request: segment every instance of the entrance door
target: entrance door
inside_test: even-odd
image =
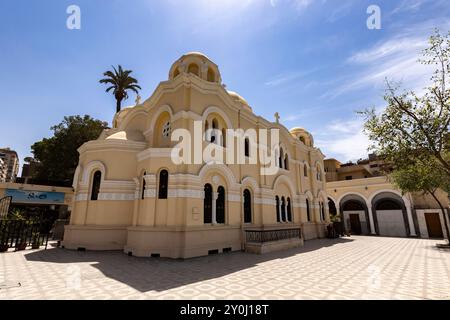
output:
[[[357,235],[361,234],[361,224],[359,216],[359,214],[351,214],[349,215],[350,221],[350,225],[352,233]]]
[[[429,238],[443,238],[442,226],[441,225],[439,214],[436,212],[426,212],[425,215],[424,213],[428,232]]]

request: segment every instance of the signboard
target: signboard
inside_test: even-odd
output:
[[[66,195],[62,192],[46,192],[34,191],[11,189],[6,189],[5,196],[12,196],[12,203],[22,203],[45,204],[64,204],[64,197]]]

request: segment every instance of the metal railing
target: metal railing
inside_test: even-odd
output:
[[[246,242],[253,242],[260,243],[290,239],[301,238],[301,228],[292,228],[290,229],[266,230],[245,230],[246,238]]]
[[[43,232],[42,225],[41,223],[29,220],[22,220],[2,219],[0,222],[0,245],[4,250],[10,248],[16,248],[16,250],[24,249],[29,246],[36,247],[45,246],[45,249],[47,249],[49,234],[48,232]]]

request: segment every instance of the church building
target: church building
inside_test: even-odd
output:
[[[329,220],[323,154],[314,144],[313,136],[303,128],[288,129],[281,124],[277,115],[273,122],[256,115],[245,99],[236,92],[228,91],[223,84],[218,66],[203,54],[194,52],[184,55],[174,62],[169,71],[168,80],[161,82],[151,96],[142,103],[138,100],[135,106],[125,108],[115,115],[112,128],[104,131],[97,140],[87,142],[79,148],[79,163],[75,173],[73,185],[75,191],[70,223],[66,226],[63,247],[70,249],[103,250],[122,250],[132,256],[186,258],[239,250],[261,253],[302,245],[304,240],[324,237]],[[192,139],[200,133],[201,150],[214,143],[216,152],[225,153],[235,145],[226,133],[230,130],[267,130],[278,129],[279,141],[275,149],[276,174],[264,174],[260,153],[261,137],[243,138],[244,163],[208,161],[181,163],[173,162],[174,149],[181,142],[172,138],[179,128],[192,134]],[[189,156],[198,157],[197,149]]]

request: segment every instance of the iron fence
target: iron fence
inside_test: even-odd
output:
[[[268,230],[245,230],[246,234],[246,242],[255,242],[260,243],[290,239],[301,238],[301,228],[292,228],[290,229]]]
[[[32,220],[24,220],[2,219],[0,221],[0,246],[4,249],[0,251],[6,250],[9,248],[14,248],[17,250],[22,250],[29,246],[36,247],[44,246],[47,250],[49,235],[45,230],[40,222],[36,222]]]

